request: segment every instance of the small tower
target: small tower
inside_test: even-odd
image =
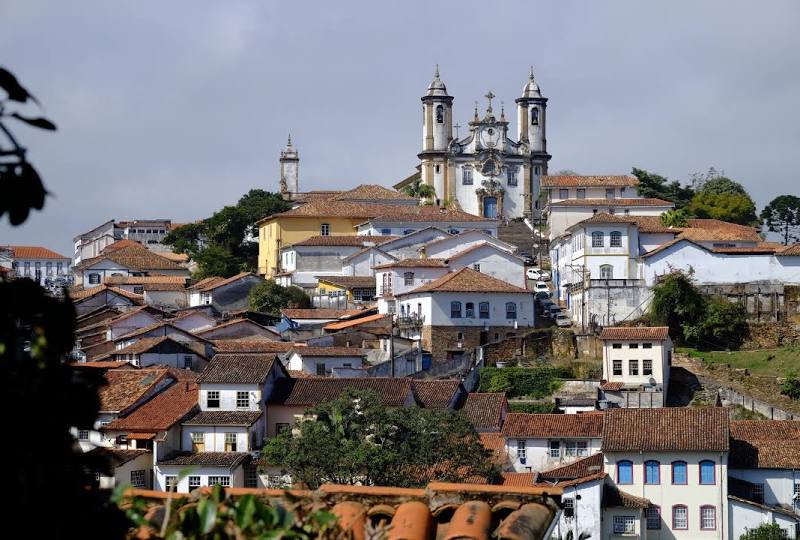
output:
[[[281,150],[279,162],[280,162],[280,193],[286,199],[292,199],[299,191],[299,155],[292,143],[291,135],[289,134],[286,147]]]
[[[518,107],[518,118],[519,140],[527,142],[532,152],[546,153],[546,138],[545,134],[547,98],[543,97],[537,84],[534,79],[533,67],[531,69],[529,79],[523,89],[522,96],[516,100]]]
[[[421,179],[424,184],[433,186],[436,192],[436,203],[440,203],[448,197],[447,151],[452,138],[452,105],[453,97],[448,95],[446,87],[440,78],[437,64],[433,80],[429,85],[426,93],[421,99],[423,106],[423,145],[421,153],[417,155],[421,161]]]

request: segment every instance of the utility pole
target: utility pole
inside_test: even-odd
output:
[[[393,313],[390,318],[390,337],[389,344],[390,366],[390,377],[395,378],[395,371],[394,348],[394,340],[395,316]]]

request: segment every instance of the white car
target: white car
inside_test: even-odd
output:
[[[535,267],[531,267],[526,270],[526,276],[528,279],[540,281],[551,279],[549,273],[540,269]]]
[[[555,324],[559,327],[567,327],[571,326],[572,322],[569,316],[562,312],[558,313],[554,320]]]
[[[533,290],[538,293],[539,292],[545,292],[549,293],[549,288],[547,284],[543,281],[537,281],[534,286]]]

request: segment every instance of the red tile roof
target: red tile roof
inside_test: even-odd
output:
[[[171,376],[167,369],[141,369],[137,370],[121,369],[114,369],[106,371],[105,376],[107,383],[99,389],[100,411],[123,411],[133,405],[165,379]]]
[[[77,301],[92,297],[105,292],[110,292],[131,300],[137,304],[143,304],[143,295],[130,292],[123,289],[102,284],[98,286],[74,292],[69,295],[72,301]]]
[[[403,294],[411,294],[427,292],[471,292],[494,293],[523,293],[530,294],[531,292],[486,274],[465,267],[457,271],[448,274]]]
[[[669,327],[604,327],[600,334],[599,338],[603,340],[652,340],[665,341],[669,336]]]
[[[504,437],[521,438],[583,437],[590,438],[598,438],[602,436],[603,414],[547,414],[509,413],[506,418],[501,431]]]
[[[609,409],[604,414],[603,437],[602,446],[603,452],[616,451],[693,451],[710,452],[729,451],[729,415],[727,409],[720,407],[681,407],[677,408],[632,409]]]
[[[136,409],[125,417],[114,420],[103,429],[107,431],[124,431],[157,432],[167,430],[187,417],[197,409],[198,399],[198,385],[194,382],[187,379],[176,382]],[[196,374],[186,375],[196,380]]]
[[[235,352],[242,353],[284,353],[299,345],[292,342],[284,342],[268,340],[263,338],[244,338],[240,339],[220,340],[212,340],[212,345],[217,353],[231,353]]]
[[[621,508],[644,509],[650,507],[651,503],[648,499],[631,495],[609,484],[603,484],[602,504],[603,508]]]
[[[624,387],[624,383],[620,382],[614,382],[602,381],[600,386],[601,390],[614,392],[620,391]]]
[[[182,425],[189,426],[197,425],[212,426],[251,426],[260,419],[263,414],[262,410],[227,410],[215,411],[208,410],[204,411],[197,411],[192,417],[185,420]]]
[[[228,278],[207,278],[210,281],[202,280],[191,287],[194,290],[198,290],[204,292],[210,291],[229,284],[249,276],[261,278],[252,272],[242,272]]]
[[[399,268],[446,268],[447,266],[445,259],[437,258],[409,258],[382,264],[374,266],[374,269]]]
[[[446,408],[452,403],[455,396],[459,391],[463,390],[460,380],[413,380],[413,387],[417,401],[424,407],[429,408]]]
[[[293,246],[335,246],[358,247],[364,247],[367,243],[377,244],[398,238],[397,236],[365,235],[356,235],[354,233],[350,235],[336,235],[316,236],[291,244]]]
[[[119,467],[141,456],[151,454],[151,451],[146,449],[122,449],[102,447],[96,447],[89,451],[90,454],[95,455],[101,455],[110,462],[113,467]]]
[[[468,395],[463,407],[461,409],[473,425],[478,430],[489,430],[498,431],[501,429],[503,421],[503,412],[508,410],[508,406],[505,393],[483,393],[471,392]]]
[[[484,447],[491,452],[496,462],[502,466],[506,462],[508,457],[505,445],[505,438],[499,433],[479,433],[480,440]]]
[[[362,348],[335,346],[328,347],[320,346],[301,346],[292,350],[293,354],[295,352],[303,356],[320,357],[344,357],[365,356],[365,352]]]
[[[637,177],[625,175],[546,175],[541,178],[541,187],[621,187],[636,186],[640,183]]]
[[[671,208],[675,205],[672,202],[655,198],[631,198],[623,199],[619,198],[617,199],[568,199],[547,203],[551,206],[576,206],[607,207],[666,207]]]
[[[322,328],[328,331],[338,331],[357,326],[370,323],[384,322],[388,325],[390,323],[391,315],[385,314],[376,314],[347,321],[329,323]]]
[[[184,285],[188,278],[184,276],[166,275],[157,275],[153,276],[109,276],[104,279],[104,283],[108,285],[133,285],[156,284],[167,283]]]
[[[381,204],[337,200],[313,199],[307,203],[282,213],[272,215],[258,222],[262,223],[281,218],[306,217],[338,217],[387,221],[452,223],[457,222],[492,222],[496,221],[474,215],[458,210],[450,210],[433,205]]]
[[[129,246],[121,248],[99,256],[81,261],[75,268],[79,270],[88,268],[101,261],[106,260],[110,260],[122,266],[137,270],[185,270],[184,268],[172,261],[155,253],[140,245],[129,245]]]
[[[775,255],[782,256],[800,256],[800,244],[794,244],[787,246],[783,249],[779,250]]]
[[[143,247],[140,242],[128,239],[122,239],[108,245],[101,250],[101,254],[106,254],[117,250],[123,248],[132,246],[136,246]]]
[[[322,402],[336,399],[345,389],[366,390],[373,390],[381,396],[386,406],[402,406],[413,392],[411,379],[374,377],[366,378],[321,378],[281,379],[276,382],[275,389],[267,402],[274,405],[299,406],[312,406]]]
[[[603,453],[598,453],[591,456],[578,460],[566,465],[558,467],[539,473],[542,480],[547,480],[551,481],[569,479],[574,479],[589,476],[603,471]]]
[[[0,250],[7,249],[11,251],[14,259],[70,259],[70,257],[66,257],[47,248],[39,246],[28,246],[8,245],[4,247],[0,245]]]
[[[368,311],[359,309],[335,309],[325,308],[303,309],[299,308],[295,309],[286,308],[281,310],[282,315],[290,319],[348,319],[360,315],[372,314]]]
[[[275,354],[271,353],[227,353],[215,355],[200,375],[197,383],[204,384],[259,384],[265,381],[276,360]]]
[[[526,472],[522,473],[518,472],[502,472],[501,475],[502,481],[501,485],[506,486],[513,486],[517,487],[528,486],[533,486],[535,477],[537,473],[531,472]]]
[[[376,287],[375,278],[372,276],[333,276],[319,275],[315,276],[318,280],[318,281],[327,283],[344,288],[348,290],[359,288],[373,289]]]
[[[800,469],[800,421],[790,421],[765,420],[761,421],[732,421],[730,425],[731,447],[729,468],[757,468]]]

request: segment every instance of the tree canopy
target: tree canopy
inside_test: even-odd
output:
[[[311,308],[311,300],[307,294],[300,288],[296,286],[283,287],[270,279],[250,289],[249,298],[250,309],[254,311],[276,315],[284,308]]]
[[[436,194],[433,186],[422,183],[421,177],[416,178],[409,184],[401,189],[405,194],[420,199],[426,199],[430,200],[434,199]]]
[[[648,171],[643,169],[634,168],[632,170],[632,174],[638,178],[639,182],[638,191],[641,196],[649,198],[657,198],[669,201],[675,204],[676,209],[680,209],[686,207],[689,203],[694,195],[694,191],[691,186],[684,186],[677,180],[670,181],[665,177]]]
[[[800,241],[800,197],[789,195],[781,195],[772,200],[762,211],[761,218],[770,232],[780,233],[782,244],[787,245],[791,243]]]
[[[712,167],[705,173],[695,173],[692,177],[692,183],[696,191],[687,209],[696,217],[716,219],[743,225],[754,225],[758,223],[755,203],[741,184],[732,180]]]
[[[415,407],[385,407],[376,392],[347,390],[338,398],[321,404],[307,411],[306,415],[316,421],[299,421],[292,430],[285,430],[276,437],[268,440],[263,452],[265,462],[271,466],[283,467],[297,481],[313,489],[324,483],[379,485],[410,487],[425,485],[430,481],[462,481],[470,477],[492,478],[499,472],[471,424],[462,414],[446,409],[431,409]]]

